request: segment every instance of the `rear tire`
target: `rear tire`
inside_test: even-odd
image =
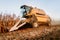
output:
[[[38,27],[38,23],[36,21],[34,24],[33,22],[33,27]]]

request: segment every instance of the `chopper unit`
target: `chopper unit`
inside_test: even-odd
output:
[[[12,31],[16,30],[24,25],[28,23],[29,24],[33,26],[31,27],[39,27],[41,25],[46,25],[50,26],[51,24],[51,19],[42,9],[38,9],[38,8],[25,5],[23,5],[19,8],[24,10],[22,10],[23,15],[22,18],[26,18],[24,20],[20,20],[8,31]],[[18,26],[17,26],[20,22],[21,24]]]

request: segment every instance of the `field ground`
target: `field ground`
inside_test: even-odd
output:
[[[54,25],[56,26],[50,26],[52,27],[46,26],[41,26],[37,28],[28,28],[20,29],[16,31],[11,32],[3,33],[0,34],[0,40],[60,40],[60,26],[58,25]]]

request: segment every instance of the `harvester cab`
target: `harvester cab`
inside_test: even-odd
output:
[[[28,12],[30,12],[30,10],[32,9],[32,7],[26,5],[22,5],[20,8],[20,9],[24,9],[22,10],[23,11],[23,16],[22,16],[23,18],[27,18],[28,16],[27,16]],[[24,11],[23,10],[24,10]]]

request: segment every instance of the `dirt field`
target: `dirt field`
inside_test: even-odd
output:
[[[3,33],[0,34],[0,40],[60,40],[60,26],[54,26],[50,27],[46,26],[41,26],[37,28],[30,28],[20,29],[16,31],[11,32]]]

